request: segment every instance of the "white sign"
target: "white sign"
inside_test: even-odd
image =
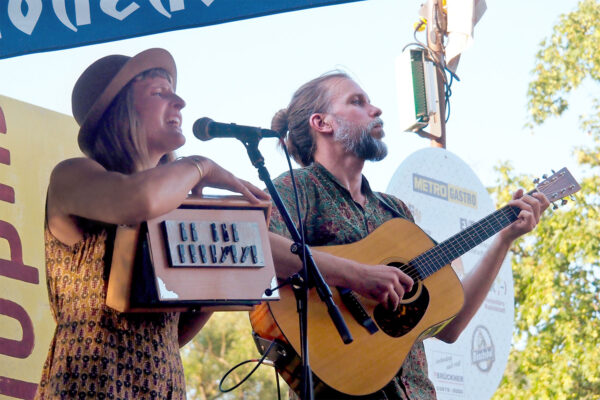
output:
[[[480,309],[455,344],[448,344],[436,339],[428,339],[424,341],[429,367],[429,376],[435,386],[439,400],[449,400],[472,399],[483,400],[491,398],[499,384],[506,366],[510,350],[514,319],[514,292],[510,258],[506,257],[492,287]],[[459,158],[446,150],[437,148],[427,148],[413,153],[397,169],[390,182],[387,191],[404,201],[410,208],[417,224],[436,241],[440,242],[450,237],[496,210],[488,193],[474,172]],[[453,267],[461,280],[478,263],[494,238],[490,238],[461,257],[461,261]]]

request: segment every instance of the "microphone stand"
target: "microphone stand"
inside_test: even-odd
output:
[[[291,278],[291,282],[296,298],[299,315],[303,379],[302,400],[313,400],[312,377],[309,360],[307,324],[308,320],[308,293],[309,289],[308,282],[313,282],[318,295],[328,308],[328,312],[342,339],[345,344],[351,343],[353,339],[343,318],[337,306],[333,300],[331,290],[324,280],[315,262],[309,247],[303,243],[302,239],[276,189],[264,164],[264,160],[258,148],[258,143],[261,137],[259,131],[257,135],[244,135],[238,138],[245,146],[250,159],[253,165],[258,171],[259,177],[265,184],[291,235],[294,242],[291,251],[300,257],[304,266],[299,279]]]

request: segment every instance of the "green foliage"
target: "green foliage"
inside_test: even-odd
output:
[[[509,358],[509,365],[494,399],[596,399],[600,397],[600,315],[599,311],[600,245],[600,202],[597,192],[600,176],[592,175],[581,180],[582,189],[576,196],[576,201],[556,210],[548,210],[535,231],[514,243],[512,260],[515,289],[515,320],[514,345]],[[500,177],[498,187],[492,191],[500,204],[508,201],[511,192],[518,187],[527,187],[531,179],[523,176],[513,176],[510,165],[504,164],[497,168]],[[597,166],[599,152],[595,149],[581,149],[581,160],[594,160],[593,165]]]
[[[541,49],[536,56],[536,64],[533,71],[533,78],[528,89],[528,106],[533,124],[541,124],[550,116],[560,116],[568,107],[567,94],[579,86],[586,77],[596,81],[600,80],[600,24],[600,3],[596,0],[581,0],[575,11],[561,16],[559,23],[555,26],[551,37],[540,44]]]
[[[197,336],[183,348],[181,353],[185,372],[188,400],[214,400],[237,399],[254,400],[277,399],[277,392],[274,368],[262,365],[249,379],[233,391],[226,393],[221,393],[218,386],[226,372],[235,365],[245,360],[256,359],[260,357],[251,335],[251,329],[247,312],[228,312],[224,313],[215,313]],[[226,390],[239,382],[255,367],[257,363],[248,363],[229,374],[223,385]],[[282,399],[287,399],[287,385],[280,378]]]
[[[580,116],[581,129],[593,138],[593,146],[576,149],[575,156],[587,176],[580,178],[581,190],[576,196],[577,201],[555,211],[547,212],[534,232],[516,242],[513,248],[513,270],[515,289],[515,333],[507,370],[494,399],[600,399],[600,282],[600,198],[598,194],[600,158],[600,101],[597,97],[591,103],[589,114]],[[550,38],[541,43],[528,93],[531,124],[542,124],[549,116],[560,116],[568,107],[566,96],[585,80],[589,82],[600,81],[600,2],[596,0],[580,0],[575,10],[561,17]],[[527,177],[513,175],[511,167],[505,164],[498,167],[499,176],[498,187],[492,190],[500,204],[508,200],[510,191],[528,181]]]

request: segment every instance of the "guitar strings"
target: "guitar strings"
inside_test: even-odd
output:
[[[406,264],[407,270],[404,272],[414,280],[421,280],[429,276],[447,264],[486,240],[512,222],[517,219],[519,208],[512,206],[505,206],[487,217],[483,219],[429,250],[411,260]]]
[[[405,273],[415,281],[424,279],[436,272],[441,268],[486,240],[517,219],[520,212],[519,207],[507,205],[479,221],[443,242],[414,258],[407,263]],[[556,185],[566,173],[561,170],[535,187],[532,191],[527,192],[527,195],[531,195],[537,192],[550,196],[548,192],[549,186]],[[558,175],[558,179],[553,177]],[[479,235],[481,231],[484,235]]]
[[[479,243],[490,237],[514,220],[509,217],[510,213],[516,220],[516,215],[513,209],[505,207],[454,236],[413,260],[423,272],[422,276],[427,277],[462,254],[476,246],[477,242],[472,238],[479,237]],[[486,235],[484,239],[478,234],[481,228]]]

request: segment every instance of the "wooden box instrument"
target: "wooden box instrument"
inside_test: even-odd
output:
[[[209,311],[226,311],[249,310],[255,305],[266,300],[278,300],[278,291],[270,296],[265,295],[265,290],[277,284],[267,229],[271,207],[268,201],[252,204],[240,197],[191,197],[185,200],[180,207],[166,214],[135,227],[117,227],[106,300],[108,306],[120,312],[145,312],[198,310]]]

